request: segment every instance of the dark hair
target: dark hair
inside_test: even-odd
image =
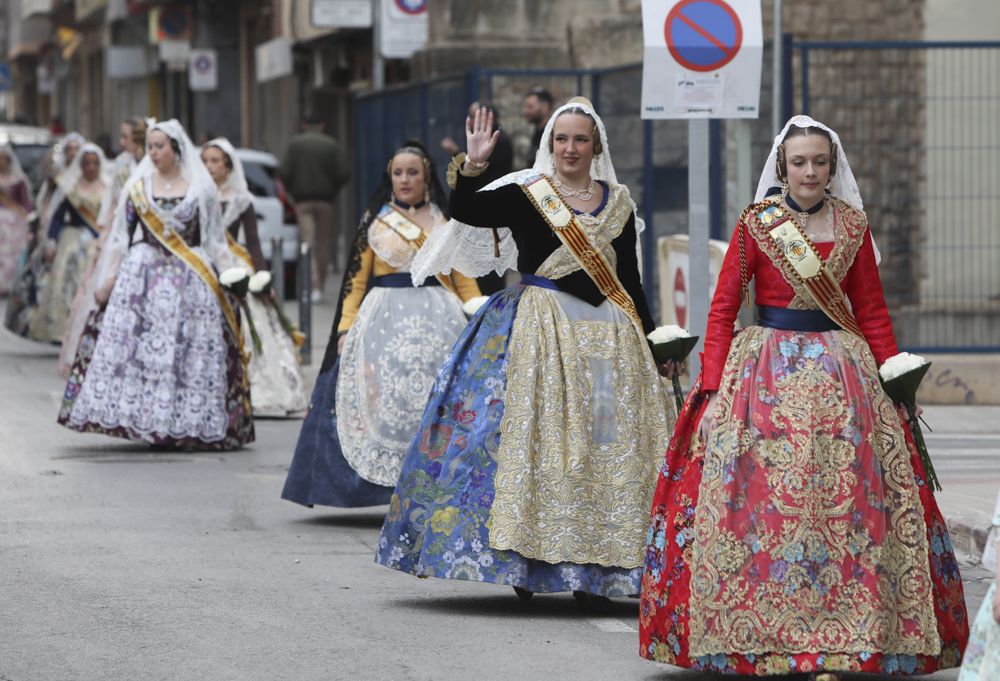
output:
[[[600,155],[603,151],[603,145],[601,141],[598,127],[595,119],[586,111],[582,108],[575,106],[562,111],[557,118],[567,114],[573,114],[583,116],[587,118],[591,121],[593,127],[592,132],[594,157]],[[548,146],[550,153],[554,151],[554,123],[548,141]]]
[[[539,86],[536,86],[531,88],[526,96],[534,96],[538,98],[540,102],[544,102],[551,106],[554,104],[554,99],[550,91],[543,87]]]
[[[309,113],[304,115],[302,121],[304,125],[311,127],[320,125],[324,122],[317,114],[313,113]]]
[[[182,155],[180,146],[178,141],[172,137],[171,138],[168,134],[168,138],[170,142],[171,147],[179,161]]]
[[[776,172],[779,180],[783,182],[787,179],[787,163],[784,151],[784,143],[790,139],[797,137],[806,137],[812,135],[819,135],[826,138],[830,145],[830,173],[831,177],[836,174],[837,158],[837,146],[833,141],[832,135],[826,130],[817,126],[811,126],[801,127],[793,124],[788,130],[777,149],[776,166]]]

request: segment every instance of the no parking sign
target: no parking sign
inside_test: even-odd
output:
[[[644,63],[642,97],[642,117],[657,119],[680,118],[754,118],[758,117],[763,41],[759,0],[643,0]]]

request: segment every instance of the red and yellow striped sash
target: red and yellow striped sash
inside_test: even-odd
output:
[[[633,300],[624,288],[610,264],[601,252],[596,249],[567,206],[546,176],[541,175],[520,186],[541,216],[574,257],[602,293],[634,321],[641,331],[642,323]]]

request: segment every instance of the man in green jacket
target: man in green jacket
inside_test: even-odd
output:
[[[339,236],[334,217],[334,201],[339,190],[348,180],[350,176],[347,159],[339,143],[323,131],[325,123],[315,115],[303,118],[302,132],[292,138],[282,160],[279,171],[283,182],[294,202],[298,221],[300,242],[309,242],[312,247],[312,301],[318,301],[321,297],[331,256],[335,265],[339,262]]]

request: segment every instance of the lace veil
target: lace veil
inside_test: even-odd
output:
[[[52,194],[47,214],[48,222],[56,212],[68,195],[76,186],[82,177],[82,160],[85,154],[94,154],[98,157],[100,164],[100,180],[106,189],[102,193],[102,200],[107,194],[107,189],[110,185],[112,180],[112,166],[108,162],[102,149],[97,144],[86,142],[81,146],[73,160],[56,178],[56,187]],[[98,219],[100,225],[100,216],[103,212],[103,203]]]
[[[235,149],[229,140],[224,137],[218,137],[206,143],[203,148],[210,146],[218,148],[229,158],[232,168],[226,180],[218,186],[219,201],[227,203],[222,213],[221,222],[224,229],[229,227],[246,209],[251,204],[252,200],[242,163],[236,154]]]
[[[753,202],[758,202],[764,199],[772,188],[779,187],[781,183],[777,175],[777,151],[792,125],[801,128],[815,127],[828,132],[837,148],[837,161],[836,172],[833,176],[830,185],[830,193],[859,211],[864,211],[863,202],[857,182],[847,158],[843,145],[836,131],[806,115],[797,115],[789,119],[774,140],[771,150],[764,165]],[[882,259],[873,235],[872,241],[877,264]]]
[[[0,182],[0,186],[11,186],[23,181],[28,191],[29,200],[33,201],[31,182],[24,170],[13,148],[8,142],[0,146],[0,154],[7,156],[9,160],[9,176],[11,180],[9,183]]]
[[[144,183],[146,197],[152,209],[162,221],[167,232],[181,231],[181,227],[174,215],[190,208],[197,208],[201,247],[206,251],[217,270],[221,272],[235,264],[227,245],[220,212],[216,187],[198,152],[181,125],[175,118],[150,125],[146,133],[147,153],[128,179],[119,195],[109,234],[98,264],[98,281],[103,281],[116,270],[129,247],[131,238],[125,209],[132,186],[137,182]],[[157,205],[152,196],[152,178],[155,168],[148,153],[149,138],[156,131],[160,131],[176,142],[180,152],[178,160],[182,175],[188,182],[187,191],[180,203],[172,210],[164,210]]]
[[[469,277],[480,277],[492,272],[502,275],[508,269],[517,270],[518,251],[508,227],[498,229],[500,254],[497,258],[493,230],[476,227],[451,219],[448,223],[431,234],[413,262],[411,270],[413,282],[418,285],[431,276],[456,270]],[[595,180],[601,180],[611,185],[618,185],[604,123],[589,102],[581,98],[572,100],[555,111],[546,124],[532,168],[513,172],[497,179],[484,187],[479,191],[489,191],[511,184],[523,182],[525,178],[539,174],[554,175],[554,159],[548,145],[555,122],[560,115],[569,111],[578,111],[588,114],[596,123],[603,150],[601,154],[593,157],[589,175]],[[629,197],[635,215],[637,238],[645,229],[644,221],[639,218],[634,201]],[[642,263],[640,239],[636,238],[638,262]]]

